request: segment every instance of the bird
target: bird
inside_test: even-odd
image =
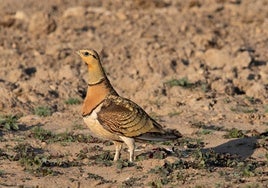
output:
[[[165,129],[151,117],[138,105],[134,102],[126,98],[120,96],[112,86],[105,72],[101,62],[99,54],[94,49],[84,49],[76,51],[76,52],[81,58],[84,63],[86,64],[88,71],[87,92],[82,107],[82,117],[87,127],[89,128],[92,135],[104,139],[112,141],[115,146],[115,150],[114,161],[117,161],[120,157],[122,146],[124,142],[127,145],[129,153],[129,161],[133,162],[135,158],[134,154],[135,146],[135,141],[163,141],[174,140],[182,137],[181,133],[177,130]]]

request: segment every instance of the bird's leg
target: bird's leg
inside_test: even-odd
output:
[[[121,139],[125,142],[129,149],[129,152],[130,156],[129,161],[132,162],[134,161],[134,156],[135,144],[135,140],[132,138],[120,136]]]
[[[120,156],[120,152],[122,148],[122,143],[121,142],[113,141],[113,142],[115,145],[116,150],[115,153],[114,157],[114,161],[117,161],[118,160]]]

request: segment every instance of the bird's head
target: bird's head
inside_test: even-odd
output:
[[[80,50],[76,51],[76,52],[88,66],[92,67],[97,66],[99,66],[99,59],[100,61],[98,53],[94,50]]]
[[[104,78],[106,77],[102,67],[98,53],[94,50],[79,50],[75,52],[81,57],[83,61],[87,64],[89,73],[89,84],[93,84],[98,82]]]

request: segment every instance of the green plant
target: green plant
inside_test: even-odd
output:
[[[75,123],[73,126],[73,130],[81,130],[86,129],[86,126],[85,126],[81,124]]]
[[[182,112],[175,111],[173,112],[168,113],[168,116],[171,117],[180,115]]]
[[[4,170],[0,170],[0,177],[4,175],[6,172]]]
[[[112,166],[113,164],[112,159],[113,161],[113,156],[110,152],[110,151],[103,150],[101,154],[95,155],[88,158],[93,160],[92,161],[90,164],[91,165],[98,164],[96,165],[105,166]]]
[[[192,123],[192,120],[190,125],[195,128],[203,128],[207,125],[203,122],[201,121],[193,121]]]
[[[268,105],[265,105],[264,108],[265,113],[268,113]]]
[[[18,122],[18,117],[13,115],[8,115],[4,116],[0,116],[0,127],[2,127],[7,130],[17,130],[19,129]]]
[[[254,113],[258,111],[256,108],[254,108],[246,106],[238,106],[234,107],[231,107],[230,110],[234,112],[245,113]]]
[[[210,90],[210,86],[206,83],[201,83],[201,88],[203,92],[208,92]]]
[[[241,162],[237,164],[238,168],[239,171],[240,175],[240,176],[245,177],[251,177],[256,175],[255,170],[257,168],[256,164],[248,162]]]
[[[262,186],[258,183],[255,182],[253,183],[248,184],[244,187],[247,188],[260,188],[264,187]]]
[[[186,138],[181,138],[179,143],[178,144],[185,147],[186,146],[188,148],[203,148],[205,145],[203,141],[201,140],[203,139],[197,138],[198,139]]]
[[[54,136],[51,131],[46,130],[38,126],[39,127],[34,127],[31,131],[30,137],[31,136],[42,141],[47,141],[49,140]]]
[[[81,101],[77,98],[70,98],[66,100],[65,99],[65,104],[70,105],[76,105],[81,103]]]
[[[231,99],[228,97],[226,98],[224,98],[223,101],[225,104],[231,103]]]
[[[245,136],[245,135],[242,130],[239,130],[235,128],[230,129],[227,133],[227,134],[224,135],[224,138],[244,138]]]
[[[166,82],[164,84],[170,87],[179,86],[186,88],[188,88],[192,86],[193,86],[193,84],[189,82],[187,78],[185,77],[184,77],[180,79],[173,79]]]
[[[99,143],[102,141],[89,135],[79,134],[75,134],[71,132],[65,132],[56,134],[51,132],[51,131],[43,129],[42,127],[36,127],[31,130],[30,138],[31,137],[33,137],[47,143],[62,142],[66,143],[69,142],[89,143]]]
[[[108,183],[113,183],[113,181],[107,180],[103,178],[103,177],[96,174],[90,173],[88,173],[88,178],[91,179],[98,180],[101,182],[97,185]]]
[[[202,129],[198,131],[197,134],[201,135],[205,135],[212,134],[213,131],[208,129]]]
[[[158,182],[154,182],[157,183],[151,186],[155,187],[159,187],[157,186],[163,187],[161,186],[166,185],[171,182],[177,182],[177,181],[180,177],[180,175],[176,177],[177,176],[173,176],[178,172],[179,172],[183,169],[185,169],[189,168],[189,163],[180,159],[172,163],[167,161],[166,160],[162,166],[157,166],[149,170],[149,173],[157,174],[159,177]]]
[[[16,153],[16,155],[11,158],[15,161],[19,161],[20,165],[24,167],[26,171],[28,171],[38,176],[44,176],[48,175],[53,174],[53,171],[45,166],[48,160],[48,156],[42,155],[35,151],[38,149],[33,148],[33,147],[26,143],[21,143],[23,144],[18,144],[14,149]]]
[[[122,182],[122,188],[125,187],[123,188],[136,187],[143,187],[143,183],[141,183],[141,179],[143,178],[140,177],[131,177],[126,180]]]
[[[255,104],[257,100],[258,99],[253,98],[255,97],[246,96],[245,97],[251,104]]]
[[[134,163],[128,161],[122,160],[118,160],[116,163],[117,170],[118,169],[122,169],[126,167],[130,167],[134,166]]]
[[[149,182],[149,186],[155,188],[161,188],[165,185],[163,185],[161,180],[157,179],[156,180]]]
[[[46,106],[39,106],[34,109],[34,114],[39,116],[46,117],[51,115],[52,113],[52,112],[51,108],[50,108]]]

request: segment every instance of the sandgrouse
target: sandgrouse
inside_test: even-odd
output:
[[[130,100],[122,97],[114,90],[107,77],[101,64],[99,56],[97,52],[93,50],[80,50],[76,52],[86,64],[89,72],[88,85],[87,93],[83,104],[82,113],[85,124],[87,125],[93,135],[113,141],[116,150],[115,152],[114,161],[119,160],[122,144],[125,142],[129,149],[130,158],[128,159],[133,163],[134,157],[135,141],[165,141],[179,138],[182,135],[177,131],[168,131],[163,129],[161,125],[154,120],[139,106]]]

